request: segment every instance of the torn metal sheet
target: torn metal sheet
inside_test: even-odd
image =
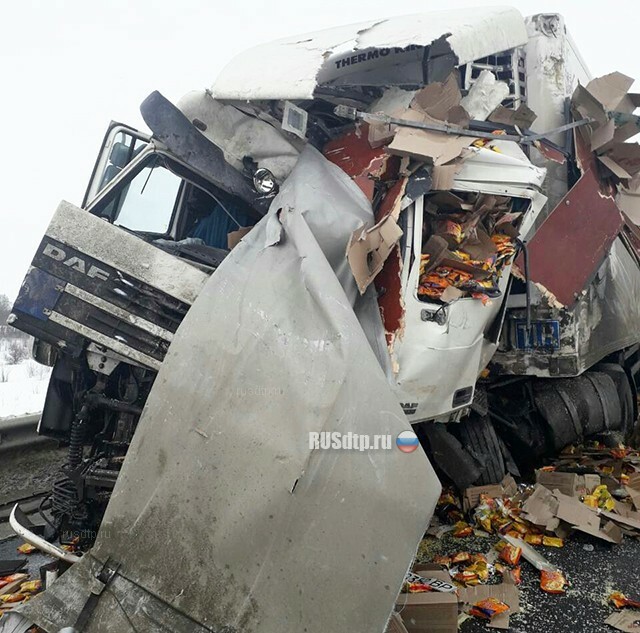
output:
[[[164,630],[281,633],[347,631],[366,633],[384,630],[404,577],[439,496],[440,486],[424,452],[326,450],[310,449],[309,433],[322,431],[396,435],[409,427],[352,307],[358,293],[354,281],[332,267],[341,242],[341,263],[353,225],[367,209],[366,200],[345,174],[309,148],[291,174],[289,192],[284,191],[266,216],[233,250],[208,281],[178,331],[146,405],[93,550],[46,591],[26,604],[25,615],[51,632],[73,624],[94,584],[96,571],[108,560],[119,566],[110,584],[100,594],[85,633]],[[333,177],[333,189],[327,190],[325,178],[310,183],[307,158],[326,165],[326,178]],[[314,208],[314,199],[324,201],[328,190],[340,204]],[[367,592],[354,578],[367,578]],[[324,195],[310,195],[316,185]]]
[[[571,307],[603,261],[624,221],[613,197],[601,192],[598,179],[592,171],[588,170],[553,210],[528,244],[530,263],[530,279],[540,284],[555,296],[561,304]],[[518,265],[522,270],[522,264],[518,259]]]
[[[590,81],[591,75],[568,31],[568,27],[562,15],[542,13],[525,18],[529,39],[527,44],[524,65],[525,74],[527,78],[526,95],[527,104],[538,116],[531,126],[534,131],[540,132],[557,128],[566,122],[566,101],[572,94],[578,83],[585,85]],[[531,149],[531,160],[537,167],[547,167],[548,174],[541,192],[549,198],[549,203],[552,209],[567,192],[567,170],[562,155],[548,150],[543,144]],[[570,146],[572,133],[564,132],[552,136],[550,140],[562,147]]]
[[[271,200],[257,193],[251,181],[226,161],[222,149],[202,135],[189,119],[173,104],[156,90],[146,98],[140,106],[140,110],[145,122],[154,133],[154,137],[161,141],[176,156],[217,186],[229,193],[237,196],[262,215],[267,211]]]
[[[637,185],[631,188],[621,188],[617,194],[616,201],[619,207],[635,225],[640,226],[640,190]]]
[[[423,47],[438,41],[442,56],[451,53],[454,64],[462,64],[525,44],[527,36],[523,18],[517,10],[509,7],[477,8],[412,15],[370,21],[280,40],[258,46],[240,54],[225,67],[212,88],[215,98],[245,100],[276,99],[311,99],[317,86],[339,82],[357,83],[359,78],[366,77],[366,83],[382,84],[405,83],[412,78],[414,83],[424,83],[423,60]]]
[[[505,325],[505,334],[501,348],[493,358],[494,368],[503,374],[534,375],[541,377],[572,377],[580,374],[610,353],[634,344],[640,334],[640,305],[636,299],[640,294],[640,279],[637,274],[637,258],[619,236],[610,246],[604,262],[598,269],[585,290],[571,308],[564,308],[549,295],[544,295],[535,301],[536,305],[532,317],[541,329],[546,322],[552,328],[554,323],[560,324],[559,337],[550,355],[548,345],[543,344],[544,333],[552,330],[542,328],[539,342],[529,348],[524,344],[521,327],[527,317],[523,303],[521,309],[511,309]]]
[[[251,158],[259,168],[267,168],[280,184],[287,177],[298,159],[303,142],[292,140],[270,124],[256,117],[249,116],[234,106],[223,104],[213,98],[209,91],[192,91],[185,95],[177,104],[178,108],[195,126],[202,134],[223,151],[225,160],[239,171],[243,172],[243,160],[247,157]]]
[[[548,170],[533,165],[517,144],[511,141],[496,140],[491,142],[487,147],[475,148],[470,148],[467,155],[455,175],[455,184],[457,188],[468,190],[482,190],[492,186],[496,187],[496,193],[508,186],[510,193],[517,193],[513,190],[519,188],[524,190],[532,187],[541,187]]]
[[[330,141],[323,147],[323,154],[330,161],[341,168],[345,173],[349,175],[363,192],[369,201],[373,201],[375,181],[380,180],[385,180],[396,174],[398,170],[400,159],[396,157],[390,157],[384,148],[378,145],[372,146],[369,142],[369,126],[365,123],[362,127]]]

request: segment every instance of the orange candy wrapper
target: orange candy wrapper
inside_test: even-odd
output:
[[[21,580],[28,580],[29,575],[25,573],[16,573],[11,575],[0,577],[0,589],[5,586],[16,581]]]
[[[470,563],[472,559],[471,560],[471,555],[467,552],[461,552],[463,551],[457,553],[451,557],[451,563],[454,564]]]
[[[490,620],[497,615],[505,612],[509,609],[508,605],[494,598],[488,598],[475,603],[469,611],[469,614],[480,618]]]
[[[623,593],[619,592],[613,592],[609,597],[609,601],[613,604],[615,608],[620,609],[625,607],[640,608],[640,601],[633,600],[626,597]]]
[[[540,586],[543,591],[553,594],[564,594],[566,591],[567,582],[563,573],[559,570],[541,570]]]
[[[473,586],[481,583],[477,573],[469,570],[464,570],[454,575],[453,578],[455,581],[466,586]]]
[[[522,553],[522,549],[520,547],[516,547],[510,544],[506,544],[500,551],[500,558],[505,562],[510,565],[514,566],[518,564]]]
[[[12,603],[21,602],[31,597],[27,594],[23,593],[14,593],[10,594],[0,595],[0,602],[5,603]]]
[[[461,521],[455,524],[454,529],[452,535],[457,538],[462,538],[470,536],[473,534],[473,529],[470,525],[463,521]]]

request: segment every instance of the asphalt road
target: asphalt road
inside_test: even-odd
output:
[[[522,559],[522,584],[520,588],[521,613],[511,616],[511,633],[573,633],[577,632],[610,633],[614,631],[603,622],[613,610],[607,603],[607,597],[615,589],[640,600],[640,540],[625,537],[621,545],[613,545],[579,533],[573,533],[562,549],[546,547],[538,548],[545,557],[564,571],[571,585],[565,595],[552,595],[542,592],[539,587],[539,572]],[[49,485],[66,453],[65,449],[46,448],[34,451],[24,451],[0,459],[0,497]],[[430,562],[435,555],[453,553],[461,550],[485,553],[491,550],[497,541],[496,537],[473,537],[458,539],[446,535],[441,539],[427,538],[420,552],[420,562]],[[15,548],[21,543],[16,537],[4,541],[0,530],[0,559],[20,557]],[[29,570],[34,578],[39,577],[39,566],[52,559],[40,554],[32,554],[29,558]],[[472,619],[464,622],[459,629],[463,633],[473,633],[486,629],[486,623]]]
[[[612,633],[616,630],[603,623],[614,610],[606,601],[613,590],[624,592],[627,596],[640,598],[640,540],[625,537],[619,546],[577,532],[567,539],[563,548],[541,547],[535,548],[548,560],[564,572],[570,585],[565,595],[554,595],[543,592],[539,587],[539,571],[521,558],[522,584],[519,588],[521,612],[510,617],[510,632],[515,633]],[[446,535],[441,539],[429,538],[421,552],[421,560],[429,563],[434,555],[441,554],[447,555],[460,551],[488,553],[499,540],[495,537],[472,537],[459,539]],[[473,633],[486,630],[486,623],[475,619],[464,621],[460,628],[461,633]]]

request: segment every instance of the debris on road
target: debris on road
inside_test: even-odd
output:
[[[545,552],[564,549],[574,538],[574,531],[617,547],[625,536],[640,540],[640,522],[636,526],[632,499],[623,486],[640,468],[640,452],[627,446],[612,449],[595,445],[582,447],[569,447],[550,465],[538,469],[535,473],[536,483],[518,483],[511,477],[496,485],[469,488],[458,495],[453,489],[445,489],[438,502],[435,515],[418,552],[412,573],[407,578],[419,576],[434,578],[455,585],[459,614],[470,614],[487,621],[487,627],[508,628],[508,614],[518,614],[521,591],[536,591],[531,584],[522,585],[522,565],[529,565],[539,576],[537,590],[551,596],[563,596],[572,590],[570,568],[563,569],[545,557]],[[395,608],[409,632],[456,631],[464,622],[453,623],[453,615],[449,621],[449,628],[430,628],[425,614],[432,608],[435,615],[441,605],[438,597],[419,600],[409,596],[414,591],[435,593],[425,581],[421,586],[408,583]],[[602,598],[617,609],[640,609],[640,602],[614,590]],[[634,616],[614,614],[606,621],[614,626],[628,626]],[[430,555],[430,541],[439,545],[435,550],[448,552]],[[530,609],[535,609],[536,594],[526,600]],[[587,542],[581,551],[594,552],[594,546]],[[411,609],[420,604],[419,618]],[[474,543],[474,547],[464,547],[465,542]],[[407,603],[412,608],[405,612]],[[487,539],[477,537],[484,533]]]
[[[12,610],[17,606],[25,603],[42,590],[42,581],[38,579],[29,580],[30,576],[28,573],[16,573],[11,575],[0,577],[0,631],[3,631],[3,619],[4,614]]]

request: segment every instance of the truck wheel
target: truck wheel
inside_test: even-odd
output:
[[[480,472],[480,476],[475,483],[481,485],[499,483],[504,478],[506,473],[504,460],[497,435],[489,416],[479,416],[471,414],[465,421],[460,423],[457,429],[459,439],[462,445],[477,461]]]
[[[621,423],[620,432],[623,437],[623,441],[628,442],[633,434],[636,421],[635,418],[634,395],[628,378],[626,373],[620,365],[613,363],[600,363],[595,370],[608,374],[613,379],[617,390],[621,408]]]

